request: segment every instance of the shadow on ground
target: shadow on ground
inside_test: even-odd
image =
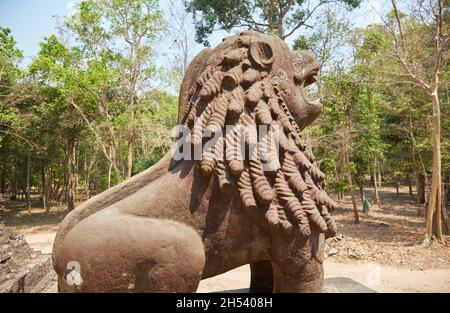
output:
[[[46,227],[53,227],[61,222],[62,220],[68,212],[64,207],[57,207],[53,206],[47,214],[42,207],[42,205],[38,195],[32,195],[30,205],[32,209],[28,209],[26,201],[22,200],[8,200],[4,202],[4,208],[0,215],[0,220],[7,226],[12,226],[20,228],[39,227],[37,228],[45,230]]]
[[[330,278],[326,278],[324,281],[323,293],[376,293],[376,291],[350,278],[346,277],[334,277]],[[241,288],[237,289],[233,289],[217,291],[212,293],[249,293],[249,288]]]

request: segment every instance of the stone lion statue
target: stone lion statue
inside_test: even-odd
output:
[[[246,264],[251,264],[251,292],[318,292],[323,286],[323,254],[325,237],[336,235],[336,226],[330,213],[336,206],[323,189],[325,176],[316,165],[313,154],[302,136],[301,131],[318,117],[322,105],[305,97],[304,88],[314,82],[319,66],[311,54],[304,51],[291,51],[283,41],[275,37],[249,31],[226,38],[214,49],[205,49],[191,62],[182,84],[179,100],[179,124],[189,128],[189,134],[182,142],[203,147],[199,158],[176,160],[171,152],[149,169],[90,199],[68,214],[59,227],[53,249],[53,264],[58,276],[59,292],[195,292],[201,280]],[[252,130],[244,138],[244,155],[237,147],[240,126]],[[218,134],[225,129],[229,130],[206,148],[204,133]],[[259,133],[259,126],[271,126],[262,137]],[[274,125],[280,130],[275,137]],[[256,143],[250,152],[250,142]]]

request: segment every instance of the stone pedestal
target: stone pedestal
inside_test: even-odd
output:
[[[347,277],[334,277],[332,278],[326,278],[324,284],[323,293],[376,293],[376,291]]]

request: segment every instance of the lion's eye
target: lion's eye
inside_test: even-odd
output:
[[[305,86],[311,85],[317,81],[317,76],[318,72],[315,70],[311,71],[309,71],[309,72],[305,74],[301,73],[295,73],[294,76],[294,81],[295,85],[300,86],[304,85]]]

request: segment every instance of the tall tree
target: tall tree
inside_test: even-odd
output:
[[[89,66],[94,66],[95,74],[99,74],[97,70],[103,70],[105,74],[121,74],[117,79],[125,92],[120,92],[123,99],[119,100],[127,105],[123,117],[128,120],[124,125],[127,129],[127,156],[124,177],[128,178],[132,175],[134,147],[136,128],[136,110],[139,102],[144,95],[151,90],[151,80],[155,78],[155,67],[151,60],[155,52],[154,45],[164,25],[162,16],[157,0],[86,0],[77,4],[75,14],[69,18],[66,24],[68,30],[75,33],[85,51],[85,57],[90,61]],[[105,78],[111,82],[111,77],[103,77],[103,79],[97,80],[100,84],[94,93],[98,99],[101,114],[109,121],[108,131],[111,135],[109,149],[103,147],[104,154],[109,154],[111,166],[117,170],[117,152],[118,146],[115,139],[114,128],[111,124],[111,117],[107,105],[107,86]],[[92,124],[80,107],[80,112],[87,124]],[[115,61],[120,61],[116,69],[111,68]],[[99,142],[101,135],[96,135]]]
[[[192,20],[191,14],[184,9],[181,3],[170,1],[169,14],[167,21],[167,31],[170,49],[170,55],[172,66],[172,70],[176,80],[175,86],[177,90],[177,92],[180,87],[188,66],[193,56],[193,49],[196,43],[195,40],[195,31],[191,25],[190,20]]]
[[[394,42],[393,57],[401,65],[404,72],[411,80],[429,96],[432,103],[433,131],[433,170],[430,197],[427,210],[427,227],[423,245],[430,245],[433,234],[440,242],[445,243],[442,231],[442,191],[441,186],[442,182],[441,169],[441,112],[439,95],[440,73],[444,60],[444,55],[448,49],[449,39],[448,12],[444,12],[445,0],[431,1],[430,6],[425,6],[422,2],[417,10],[424,25],[433,33],[433,42],[429,42],[429,37],[419,38],[413,33],[411,28],[415,23],[413,15],[410,20],[399,12],[396,1],[391,0],[392,8],[392,13],[389,20],[385,24],[391,35]],[[424,51],[418,51],[418,47],[434,47]],[[432,66],[427,65],[431,56]],[[432,55],[427,54],[428,50]]]
[[[151,57],[153,52],[152,45],[157,37],[159,32],[162,28],[163,23],[161,11],[157,0],[103,0],[100,2],[105,12],[105,16],[110,23],[111,27],[110,31],[113,38],[119,39],[125,42],[125,60],[124,64],[126,71],[126,77],[128,93],[128,106],[127,110],[129,122],[127,141],[127,157],[126,178],[131,177],[133,161],[133,147],[135,136],[135,117],[136,103],[148,87],[149,81],[154,71],[151,62]]]
[[[301,34],[294,41],[293,48],[297,50],[311,50],[316,57],[320,65],[321,73],[325,73],[327,71],[328,65],[338,62],[345,58],[345,49],[348,44],[348,38],[351,31],[350,22],[344,11],[340,10],[338,5],[327,4],[321,12],[322,14],[317,19],[317,24],[309,34]]]
[[[196,29],[197,41],[207,45],[209,44],[207,38],[213,31],[220,30],[230,31],[237,28],[244,29],[249,29],[267,33],[275,34],[284,40],[293,34],[302,27],[311,27],[310,22],[320,7],[328,3],[339,2],[346,6],[349,10],[359,6],[361,0],[319,0],[315,1],[299,0],[233,0],[229,1],[191,0],[186,0],[185,5],[187,10],[193,13],[194,21]]]

